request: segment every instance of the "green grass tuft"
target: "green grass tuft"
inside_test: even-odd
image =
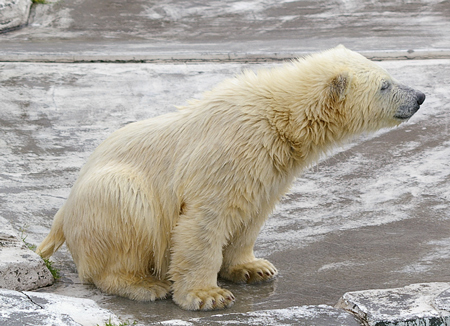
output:
[[[28,229],[28,225],[24,225],[26,226],[22,227],[19,229],[21,233],[20,236],[22,240],[26,247],[33,251],[37,250],[36,249],[36,245],[34,245],[26,241],[26,240],[28,236],[29,235],[25,235],[26,230]]]
[[[61,278],[60,274],[60,270],[55,268],[52,266],[53,262],[52,262],[48,259],[46,259],[42,258],[47,268],[48,268],[55,280],[57,280]]]

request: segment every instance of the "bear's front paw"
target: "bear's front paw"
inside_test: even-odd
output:
[[[175,291],[173,295],[173,300],[180,306],[184,309],[189,310],[210,310],[221,309],[229,307],[234,304],[235,298],[231,292],[227,290],[223,289],[219,287],[212,287],[214,288],[203,289],[199,289],[193,290],[183,294],[180,294]]]
[[[236,283],[254,283],[271,280],[271,279],[275,278],[278,273],[277,269],[268,261],[264,259],[256,259],[256,260],[243,264],[233,266],[227,269],[220,272],[220,276],[225,279],[227,279]]]

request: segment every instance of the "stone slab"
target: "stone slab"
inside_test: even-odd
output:
[[[45,265],[42,259],[35,253],[26,247],[24,243],[13,229],[7,220],[0,216],[0,288],[4,288],[14,290],[31,290],[50,285],[54,282],[54,278]]]
[[[31,0],[0,0],[0,32],[8,31],[13,29],[24,25],[27,23],[32,2]]]
[[[296,306],[283,309],[266,310],[235,314],[228,314],[224,313],[202,318],[195,318],[185,321],[178,319],[168,320],[158,323],[158,325],[200,326],[201,325],[260,325],[283,326],[287,325],[306,326],[361,326],[359,320],[353,315],[343,310],[334,308],[326,305],[321,305],[317,306]]]
[[[411,326],[428,325],[432,326],[445,325],[450,325],[450,283],[439,282],[431,283],[414,284],[400,288],[380,290],[371,290],[352,292],[346,293],[339,301],[336,307],[345,309],[357,315],[370,326]]]
[[[111,312],[101,308],[93,301],[89,299],[74,298],[52,294],[28,292],[20,292],[4,289],[0,289],[0,325],[17,326],[37,325],[42,326],[88,326],[105,325],[106,321],[112,324],[117,324],[121,321]]]
[[[434,307],[439,310],[442,311],[450,311],[450,289],[447,289],[439,294],[434,300]]]

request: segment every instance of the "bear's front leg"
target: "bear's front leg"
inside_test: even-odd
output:
[[[173,300],[181,307],[188,310],[210,310],[226,308],[234,304],[235,299],[233,295],[230,291],[218,287],[217,282],[217,276],[222,263],[222,248],[226,241],[227,230],[223,230],[223,224],[216,220],[219,217],[209,217],[196,214],[198,215],[185,215],[181,216],[179,221],[173,232],[172,239],[172,253],[169,273],[172,281]]]
[[[248,224],[246,228],[240,232],[236,233],[227,246],[223,250],[223,264],[220,273],[221,277],[236,283],[255,283],[272,280],[278,275],[278,272],[272,263],[264,259],[259,259],[254,256],[253,247],[262,224],[265,219],[261,218],[258,220],[252,222],[254,223]]]

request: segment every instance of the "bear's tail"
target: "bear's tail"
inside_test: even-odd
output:
[[[43,258],[46,259],[53,255],[63,244],[65,241],[65,236],[63,231],[64,213],[64,206],[56,213],[50,232],[40,245],[37,248],[35,252]]]

